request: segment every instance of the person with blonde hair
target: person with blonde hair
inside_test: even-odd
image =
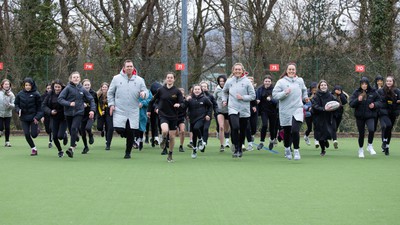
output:
[[[293,144],[294,150],[294,155],[293,157],[296,161],[301,159],[299,148],[300,137],[299,132],[304,119],[303,102],[308,102],[309,100],[305,84],[302,78],[297,75],[295,63],[289,63],[274,88],[272,94],[272,98],[279,100],[279,116],[280,124],[283,128],[284,132],[284,138],[285,156],[288,160],[292,160],[291,144]]]
[[[0,138],[3,133],[4,130],[5,140],[5,147],[11,147],[10,140],[9,141],[10,133],[10,127],[12,115],[12,110],[13,110],[15,106],[14,102],[15,100],[15,96],[11,89],[11,82],[7,79],[3,79],[0,85]]]
[[[250,102],[256,99],[256,96],[254,88],[249,79],[245,76],[247,73],[244,68],[243,64],[239,63],[235,63],[232,68],[232,77],[228,79],[226,83],[223,88],[222,92],[224,93],[222,98],[223,106],[228,106],[228,112],[231,129],[231,135],[233,155],[231,156],[234,158],[241,158],[243,154],[242,146],[245,140],[246,130],[248,122],[249,124],[250,112]]]
[[[64,114],[66,118],[67,123],[70,135],[70,146],[66,152],[69,158],[73,158],[74,153],[78,136],[78,132],[82,122],[83,117],[85,113],[85,106],[89,107],[88,119],[93,120],[95,115],[96,107],[94,99],[92,95],[84,88],[80,82],[81,81],[81,77],[79,72],[72,72],[69,77],[69,82],[67,86],[62,90],[58,97],[58,101],[64,108]]]

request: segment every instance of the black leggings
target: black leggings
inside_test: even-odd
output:
[[[394,114],[390,114],[388,115],[382,116],[380,117],[380,121],[382,132],[382,139],[387,139],[387,144],[390,144],[392,133],[393,127],[395,123],[396,119],[396,115]]]
[[[303,123],[294,119],[296,118],[292,117],[292,126],[283,126],[284,132],[284,146],[285,148],[289,148],[291,145],[291,141],[293,144],[294,149],[299,149],[300,136],[299,132],[302,124]]]
[[[36,138],[38,136],[39,132],[38,128],[38,124],[36,124],[32,121],[33,122],[21,121],[21,123],[24,133],[26,141],[27,141],[31,148],[34,148],[35,146],[35,145],[32,138]]]
[[[133,129],[130,128],[130,124],[128,119],[125,126],[125,128],[119,127],[115,127],[114,129],[117,133],[121,135],[121,137],[126,137],[126,147],[125,154],[129,154],[131,153],[135,138],[135,133],[136,135],[137,130]]]
[[[209,128],[211,124],[211,117],[209,121],[203,120],[204,121],[203,124],[204,122],[203,129],[203,141],[206,142],[208,141],[209,132]]]
[[[152,139],[154,142],[155,137],[158,137],[159,135],[160,126],[158,114],[154,112],[151,112],[150,118],[151,134]]]
[[[86,133],[91,136],[93,135],[92,131],[92,127],[94,122],[94,119],[89,119],[89,117],[90,116],[86,115],[84,116],[83,116],[79,130],[80,135],[81,134],[84,147],[88,147],[87,141],[87,137]]]
[[[190,124],[191,130],[193,134],[192,139],[194,148],[195,147],[197,146],[197,139],[199,138],[203,138],[204,141],[204,139],[203,134],[205,122],[209,122],[202,119],[201,119],[199,120],[198,120],[194,123],[192,123]]]
[[[262,125],[260,137],[260,141],[264,143],[268,127],[268,122],[269,124],[269,128],[270,136],[271,140],[275,139],[277,135],[277,120],[278,118],[276,114],[269,114],[266,112],[262,112],[261,115]]]
[[[52,132],[51,127],[52,129],[51,121],[51,117],[49,116],[44,116],[44,120],[45,132],[48,134],[49,138],[49,142],[52,142]]]
[[[245,136],[247,125],[249,121],[249,117],[244,118],[240,118],[239,115],[240,114],[231,114],[230,116],[229,114],[229,119],[231,130],[231,140],[232,142],[235,146],[235,150],[241,150],[243,144],[245,140]]]
[[[10,133],[10,129],[11,117],[0,117],[0,131],[3,131],[4,130],[5,137],[5,141],[8,142],[9,142]]]
[[[362,148],[364,144],[365,128],[366,125],[368,129],[368,144],[372,144],[373,142],[374,135],[375,129],[375,118],[364,119],[360,119],[356,118],[357,130],[358,128],[359,135],[358,139],[359,147]]]
[[[62,140],[65,136],[66,135],[67,123],[65,119],[52,118],[51,120],[52,126],[52,134],[54,138],[54,143],[59,151],[62,151],[61,145],[59,140]]]
[[[74,116],[66,116],[66,119],[71,138],[70,142],[70,146],[72,147],[76,147],[76,142],[78,134],[79,129],[82,121],[82,117],[84,116],[78,115]]]
[[[110,146],[112,141],[114,128],[113,125],[113,120],[112,116],[109,115],[109,112],[106,111],[105,115],[98,117],[97,124],[97,130],[99,131],[103,131],[104,128],[105,132],[106,146]]]
[[[249,119],[249,123],[248,123],[246,131],[246,137],[248,142],[252,142],[252,136],[256,134],[257,130],[257,126],[258,114],[256,111],[255,113],[253,112],[250,117]],[[252,110],[251,108],[250,110]]]
[[[311,133],[313,125],[313,118],[311,115],[310,117],[306,117],[305,120],[307,128],[305,132],[305,135],[308,136],[309,136],[310,132]]]

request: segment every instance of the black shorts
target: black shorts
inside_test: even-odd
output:
[[[183,123],[185,123],[185,118],[183,117],[178,117],[177,124],[178,126]]]
[[[169,128],[169,130],[175,130],[177,129],[178,121],[177,119],[171,119],[161,116],[159,116],[160,124],[167,123]]]
[[[229,120],[229,117],[228,113],[220,113],[219,111],[218,115],[223,115],[225,120]]]

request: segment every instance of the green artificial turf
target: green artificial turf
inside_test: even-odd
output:
[[[166,157],[160,155],[160,149],[145,145],[143,151],[134,150],[131,160],[123,160],[125,140],[115,135],[113,141],[111,151],[104,151],[104,140],[97,136],[87,155],[80,154],[83,145],[80,141],[74,158],[58,158],[55,147],[47,149],[47,138],[43,136],[36,139],[39,155],[35,157],[30,157],[30,148],[23,137],[11,136],[12,148],[0,147],[0,225],[89,224],[104,225],[113,224],[162,225],[171,224],[200,225],[221,224],[225,225],[292,224],[302,224],[363,225],[368,224],[391,225],[400,223],[398,213],[400,206],[400,156],[398,139],[393,139],[391,146],[391,155],[387,158],[380,150],[380,143],[376,137],[374,146],[378,154],[372,157],[366,152],[366,159],[359,159],[357,153],[358,148],[356,139],[339,139],[339,150],[328,149],[325,157],[319,156],[319,151],[313,146],[307,146],[301,141],[301,161],[290,161],[284,158],[282,142],[275,149],[280,153],[274,154],[266,150],[245,152],[242,159],[232,159],[230,150],[219,154],[219,145],[215,137],[211,137],[205,153],[199,153],[197,159],[191,159],[190,152],[187,147],[185,153],[174,152],[175,163],[166,163]]]

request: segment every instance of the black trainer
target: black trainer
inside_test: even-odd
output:
[[[84,150],[83,148],[82,154],[87,154],[89,150],[89,148],[88,147],[84,147]]]
[[[264,146],[263,142],[259,142],[261,143],[257,146],[257,150],[261,150]]]
[[[68,136],[66,133],[63,138],[63,144],[64,146],[68,144]]]
[[[182,145],[180,145],[179,150],[179,152],[185,152]]]
[[[138,148],[140,152],[143,148],[143,142],[139,142],[139,145]]]
[[[63,151],[59,151],[58,153],[58,157],[61,158],[63,157],[64,153]]]
[[[108,145],[106,145],[105,150],[110,150],[110,146]]]
[[[164,148],[162,152],[161,151],[161,155],[167,155],[168,151],[167,153],[167,148]]]
[[[72,147],[68,148],[68,150],[66,152],[66,154],[69,156],[67,157],[73,158],[73,154],[74,154]]]
[[[130,159],[131,157],[131,155],[129,154],[125,154],[124,159]]]
[[[269,150],[272,150],[274,146],[273,142],[270,142],[268,148],[269,146]]]
[[[144,140],[145,144],[149,144],[149,137],[147,135],[145,138],[145,142]]]
[[[89,134],[89,143],[91,146],[94,142],[94,139],[93,134]]]

